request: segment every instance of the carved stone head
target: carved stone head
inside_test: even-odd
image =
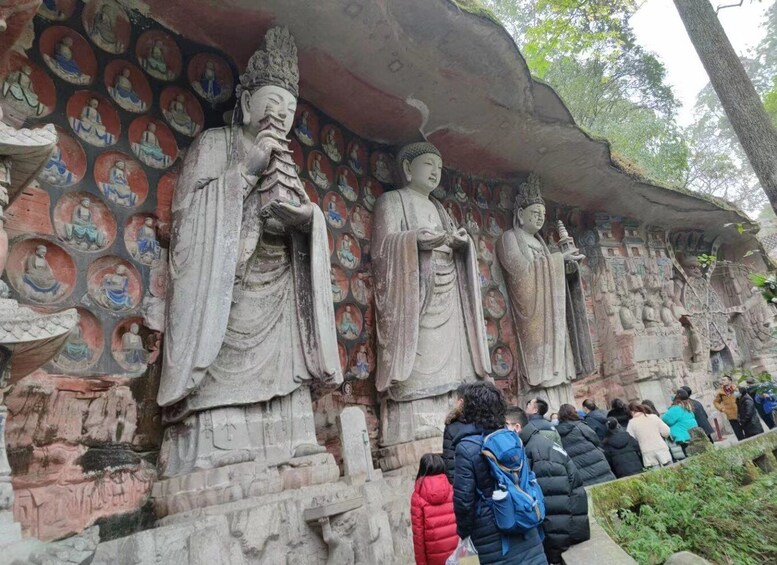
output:
[[[682,261],[682,266],[687,275],[691,278],[697,279],[703,277],[703,272],[697,257],[692,255],[686,255]]]
[[[532,204],[524,208],[517,208],[515,212],[515,219],[518,226],[532,236],[539,232],[542,228],[545,221],[546,209],[544,204]]]
[[[398,153],[397,160],[407,186],[427,196],[438,187],[441,179],[442,159],[439,150],[429,142],[419,142],[404,146]]]
[[[541,195],[541,180],[539,176],[534,173],[530,173],[526,181],[520,185],[515,202],[514,222],[516,226],[533,236],[543,227],[545,219],[546,211],[545,203]]]

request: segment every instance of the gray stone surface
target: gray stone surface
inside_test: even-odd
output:
[[[356,406],[351,406],[343,409],[338,418],[338,426],[340,434],[344,471],[345,475],[351,477],[365,476],[369,481],[373,478],[374,474],[370,444],[365,415],[362,409]]]
[[[710,565],[709,561],[691,552],[683,551],[674,554],[667,559],[664,563],[664,565]]]
[[[634,342],[634,361],[636,362],[667,359],[682,358],[682,352],[683,342],[674,336],[643,335],[645,336],[636,336]]]
[[[604,529],[597,523],[594,517],[589,515],[591,538],[587,541],[573,546],[562,554],[562,562],[566,565],[592,565],[596,564],[607,565],[637,565],[636,561],[632,558],[608,536]]]

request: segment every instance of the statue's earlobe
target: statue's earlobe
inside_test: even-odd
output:
[[[410,161],[405,159],[402,163],[402,167],[405,178],[407,182],[411,181],[412,177],[410,169]]]
[[[251,95],[249,91],[244,91],[241,95],[240,103],[242,111],[243,125],[250,125],[250,107]]]

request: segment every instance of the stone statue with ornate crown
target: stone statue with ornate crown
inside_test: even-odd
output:
[[[525,394],[545,397],[553,408],[573,401],[571,382],[576,376],[593,372],[594,359],[585,307],[585,300],[579,278],[578,261],[584,258],[560,224],[560,251],[551,251],[539,233],[545,222],[546,206],[541,194],[541,180],[533,172],[521,186],[515,202],[514,227],[502,235],[497,243],[497,257],[504,273],[519,344],[520,370],[529,387]]]
[[[266,34],[264,47],[253,54],[237,88],[237,101],[231,126],[204,131],[190,146],[174,196],[166,341],[158,402],[164,409],[165,432],[160,460],[161,476],[170,477],[194,471],[254,460],[271,465],[323,451],[316,440],[309,386],[313,380],[336,384],[342,380],[331,299],[329,250],[323,213],[308,198],[297,175],[286,138],[294,121],[298,88],[297,49],[287,28],[273,28]]]

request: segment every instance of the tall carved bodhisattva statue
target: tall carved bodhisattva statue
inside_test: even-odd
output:
[[[398,154],[399,167],[407,184],[404,188],[385,193],[376,202],[372,242],[378,339],[377,388],[383,395],[381,409],[381,433],[384,446],[440,435],[451,403],[452,391],[461,383],[485,377],[491,369],[485,333],[475,246],[465,230],[456,226],[441,204],[429,195],[440,183],[442,160],[439,152],[431,143],[421,142],[405,146]]]
[[[520,369],[529,386],[528,394],[546,397],[553,408],[558,409],[561,404],[573,402],[571,382],[577,374],[593,372],[593,354],[585,308],[585,301],[579,279],[578,261],[584,258],[573,245],[565,247],[562,252],[551,252],[539,233],[545,221],[546,207],[541,195],[540,178],[531,173],[528,180],[521,185],[515,204],[513,229],[505,232],[497,242],[497,257],[504,273],[519,344]]]
[[[331,298],[329,253],[323,213],[310,202],[297,175],[286,137],[292,126],[296,107],[298,76],[296,45],[285,27],[268,31],[264,49],[254,53],[240,81],[232,126],[208,130],[199,136],[189,149],[174,196],[169,289],[163,372],[158,396],[166,425],[160,464],[163,477],[254,459],[271,464],[324,450],[316,442],[309,386],[313,378],[332,383],[342,381]]]

